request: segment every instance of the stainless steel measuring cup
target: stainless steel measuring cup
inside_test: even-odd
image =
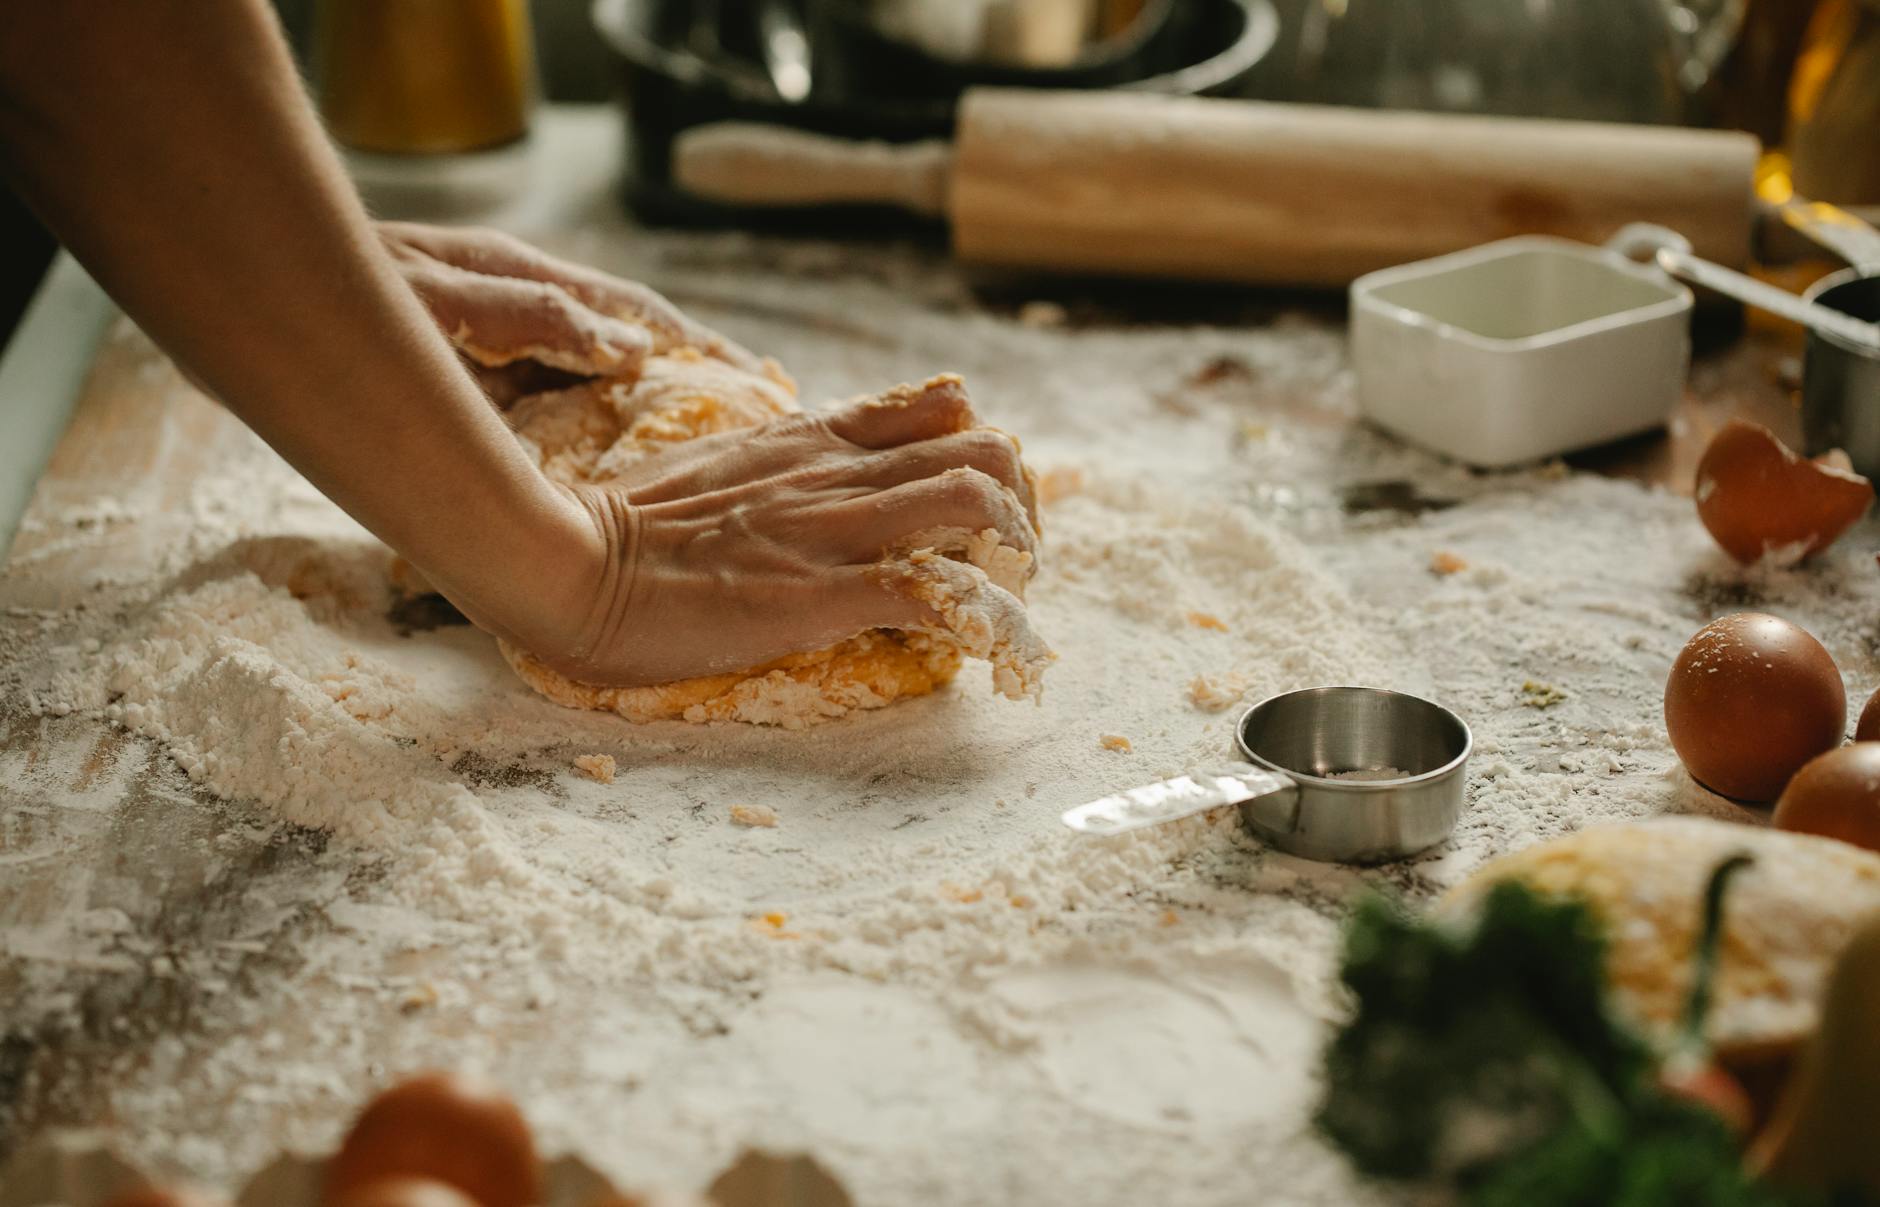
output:
[[[1649,255],[1666,272],[1790,319],[1806,328],[1801,410],[1806,454],[1814,457],[1833,449],[1845,450],[1855,471],[1869,477],[1880,476],[1880,233],[1854,216],[1831,205],[1793,197],[1773,212],[1790,226],[1849,261],[1852,267],[1822,279],[1798,297],[1758,280],[1691,257],[1689,243],[1675,232],[1645,223],[1623,227],[1607,245],[1629,256]]]
[[[1288,853],[1323,861],[1377,863],[1406,857],[1444,840],[1463,810],[1466,764],[1473,745],[1469,727],[1454,713],[1419,697],[1383,689],[1341,686],[1306,689],[1272,697],[1248,709],[1236,726],[1236,745],[1246,762],[1228,762],[1080,805],[1062,815],[1066,826],[1087,834],[1117,834],[1236,804],[1246,827],[1267,843]]]
[[[1834,333],[1810,329],[1804,356],[1802,415],[1806,451],[1812,456],[1836,447],[1846,451],[1856,471],[1869,477],[1880,476],[1880,349],[1836,337]],[[1832,206],[1795,199],[1781,207],[1781,216],[1792,226],[1848,261],[1852,267],[1821,279],[1802,295],[1808,302],[1870,322],[1880,322],[1880,232],[1853,216]]]
[[[1805,346],[1802,397],[1802,415],[1805,450],[1811,457],[1838,447],[1846,452],[1855,471],[1870,478],[1880,477],[1880,351],[1811,328]],[[1856,266],[1824,277],[1802,295],[1809,301],[1871,322],[1880,322],[1880,275],[1869,275]]]

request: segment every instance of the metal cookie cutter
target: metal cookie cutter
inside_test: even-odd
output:
[[[1472,732],[1457,715],[1427,700],[1385,689],[1340,686],[1305,689],[1272,697],[1248,709],[1236,726],[1236,745],[1246,761],[1225,763],[1093,801],[1064,813],[1064,824],[1082,833],[1106,836],[1175,820],[1227,805],[1238,805],[1245,825],[1266,843],[1291,854],[1322,861],[1373,863],[1405,858],[1447,838],[1463,808],[1466,764],[1472,749]]]

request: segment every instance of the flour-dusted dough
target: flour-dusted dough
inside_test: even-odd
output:
[[[1492,860],[1443,900],[1444,910],[1466,912],[1497,882],[1516,878],[1544,892],[1583,898],[1607,926],[1607,973],[1619,1006],[1658,1037],[1668,1039],[1681,1024],[1688,994],[1705,887],[1714,868],[1733,853],[1748,852],[1756,861],[1733,879],[1726,899],[1724,932],[1708,1038],[1727,1056],[1785,1050],[1813,1031],[1832,962],[1861,919],[1880,910],[1880,856],[1832,839],[1698,818],[1670,818],[1597,826]]]
[[[884,558],[877,571],[883,582],[931,606],[941,622],[925,632],[869,631],[821,651],[789,656],[749,670],[645,687],[606,687],[569,680],[519,648],[500,642],[504,657],[527,683],[554,701],[572,707],[611,711],[631,721],[734,721],[797,728],[931,692],[953,680],[965,655],[992,662],[995,689],[1012,698],[1037,697],[1043,672],[1054,656],[1029,625],[1021,598],[1032,555],[1001,544],[996,530],[938,529],[917,534]],[[633,377],[599,380],[521,400],[507,414],[514,431],[550,477],[569,484],[606,482],[683,441],[762,424],[798,411],[793,383],[771,364],[761,376],[685,348],[646,358]],[[901,406],[929,391],[965,392],[959,377],[944,374],[918,386],[900,386],[877,397],[877,406]]]

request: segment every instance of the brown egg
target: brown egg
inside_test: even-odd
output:
[[[103,1207],[223,1207],[224,1201],[191,1190],[145,1187],[137,1190],[121,1193],[106,1201]]]
[[[1857,721],[1854,740],[1861,742],[1880,740],[1880,690],[1876,690],[1869,698],[1862,710]]]
[[[417,1076],[383,1092],[368,1105],[327,1167],[323,1201],[331,1207],[352,1201],[347,1197],[385,1179],[432,1179],[458,1189],[483,1207],[529,1207],[541,1199],[541,1170],[527,1123],[513,1102],[485,1083],[451,1073],[431,1073]]]
[[[1880,853],[1880,742],[1859,741],[1818,756],[1796,773],[1782,794],[1772,818],[1778,828],[1838,839]]]
[[[1779,565],[1793,564],[1824,549],[1866,514],[1874,499],[1873,484],[1847,467],[1845,456],[1828,455],[1812,461],[1800,457],[1778,441],[1766,427],[1734,419],[1719,430],[1706,449],[1697,467],[1695,495],[1699,518],[1721,547],[1738,562],[1752,564],[1767,559]]]
[[[1756,613],[1738,613],[1715,620],[1692,637],[1676,659],[1665,687],[1665,719],[1670,740],[1691,775],[1710,790],[1739,801],[1766,802],[1779,796],[1791,776],[1809,760],[1841,744],[1846,718],[1845,690],[1834,661],[1818,641],[1800,627],[1778,617]]]
[[[479,1207],[478,1202],[451,1185],[434,1180],[417,1178],[394,1178],[374,1182],[347,1192],[333,1203],[333,1207]]]

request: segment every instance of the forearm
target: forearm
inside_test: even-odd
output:
[[[146,331],[332,499],[424,570],[445,592],[500,630],[505,601],[490,596],[490,570],[506,568],[545,584],[559,581],[590,556],[591,530],[577,508],[535,471],[398,275],[299,91],[290,60],[263,0],[65,0],[10,6],[0,20],[0,147],[17,186],[67,245]]]

